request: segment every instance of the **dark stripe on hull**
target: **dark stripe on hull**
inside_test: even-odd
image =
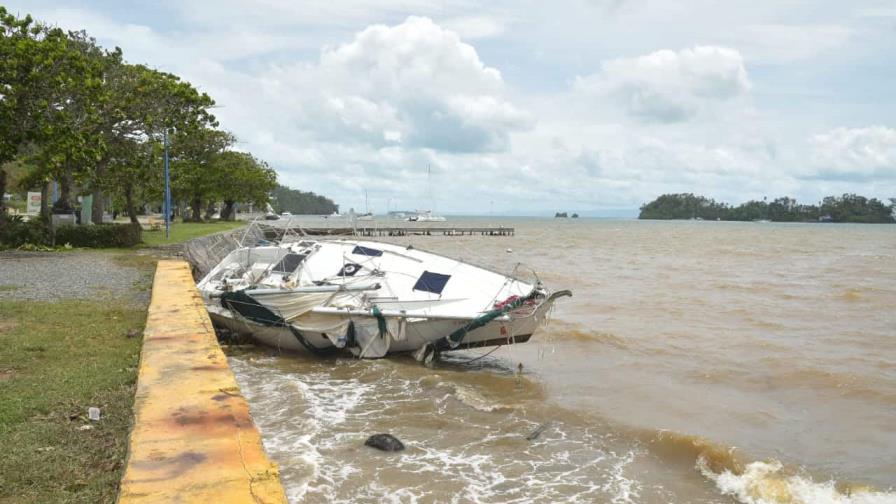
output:
[[[532,337],[532,334],[525,334],[523,335],[519,335],[512,338],[498,338],[476,342],[462,343],[453,348],[444,339],[438,340],[437,349],[441,351],[447,351],[486,347],[525,343]]]

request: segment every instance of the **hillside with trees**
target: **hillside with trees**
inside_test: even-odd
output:
[[[161,207],[163,192],[163,155],[165,138],[168,142],[173,212],[187,221],[207,220],[220,209],[222,219],[233,219],[240,202],[262,206],[271,201],[271,192],[278,188],[276,171],[251,154],[234,150],[237,138],[221,128],[212,112],[216,101],[180,77],[139,64],[128,64],[121,49],[106,50],[84,31],[66,31],[27,16],[19,17],[0,7],[0,195],[10,193],[23,202],[26,190],[42,192],[41,222],[47,223],[51,213],[71,213],[79,196],[92,195],[91,220],[100,223],[110,207],[136,224],[138,215]],[[282,208],[330,214],[336,208],[331,201],[310,193],[297,192],[295,197],[284,193],[280,198]],[[0,197],[0,238],[10,221],[4,199]],[[50,201],[52,181],[58,185],[58,198]]]
[[[338,206],[331,200],[323,196],[310,192],[305,192],[288,188],[282,185],[278,185],[271,193],[271,204],[273,209],[278,213],[288,212],[299,215],[329,215],[338,212]]]
[[[820,222],[863,223],[894,223],[894,212],[896,212],[896,199],[891,199],[890,206],[875,198],[868,198],[853,194],[825,197],[818,205],[800,204],[794,198],[784,197],[778,198],[770,202],[753,200],[734,206],[701,196],[688,193],[665,194],[644,205],[640,209],[639,219],[693,219],[735,221],[767,220],[777,222]]]

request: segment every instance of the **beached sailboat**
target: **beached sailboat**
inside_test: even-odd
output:
[[[427,357],[441,351],[527,342],[543,323],[557,298],[572,295],[569,291],[550,292],[537,280],[530,282],[418,249],[383,243],[351,240],[323,241],[303,240],[275,245],[240,248],[233,251],[199,282],[198,286],[214,322],[269,346],[320,353],[347,349],[359,357],[377,358],[393,352],[419,351],[419,358]]]

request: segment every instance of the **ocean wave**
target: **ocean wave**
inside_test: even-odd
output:
[[[435,386],[447,389],[451,391],[447,397],[451,397],[476,410],[484,412],[490,412],[504,410],[512,410],[514,406],[486,398],[481,392],[470,386],[440,381]]]
[[[627,339],[611,333],[607,332],[588,330],[583,328],[578,324],[556,320],[552,320],[546,331],[547,339],[563,341],[592,342],[599,343],[615,347],[621,349],[629,349],[631,344]]]
[[[786,466],[777,460],[759,461],[745,461],[744,456],[739,450],[696,436],[668,431],[659,431],[646,442],[653,452],[672,461],[676,459],[692,464],[701,475],[713,483],[722,494],[730,496],[745,504],[896,504],[896,493],[875,490],[870,487],[830,481],[817,481],[795,468]]]
[[[896,493],[876,491],[867,487],[839,485],[832,481],[818,482],[808,477],[795,474],[788,474],[783,465],[778,461],[772,460],[764,462],[760,461],[751,462],[740,472],[725,470],[721,472],[714,472],[703,458],[698,458],[697,467],[703,476],[712,481],[723,494],[729,495],[746,504],[896,504]]]

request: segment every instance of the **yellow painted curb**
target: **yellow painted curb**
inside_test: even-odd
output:
[[[166,260],[158,263],[144,336],[135,401],[135,422],[130,436],[128,461],[122,481],[118,502],[122,504],[160,502],[195,503],[286,503],[286,498],[280,482],[278,468],[265,454],[259,433],[252,420],[246,400],[242,396],[217,340],[203,302],[196,288],[187,262]]]

